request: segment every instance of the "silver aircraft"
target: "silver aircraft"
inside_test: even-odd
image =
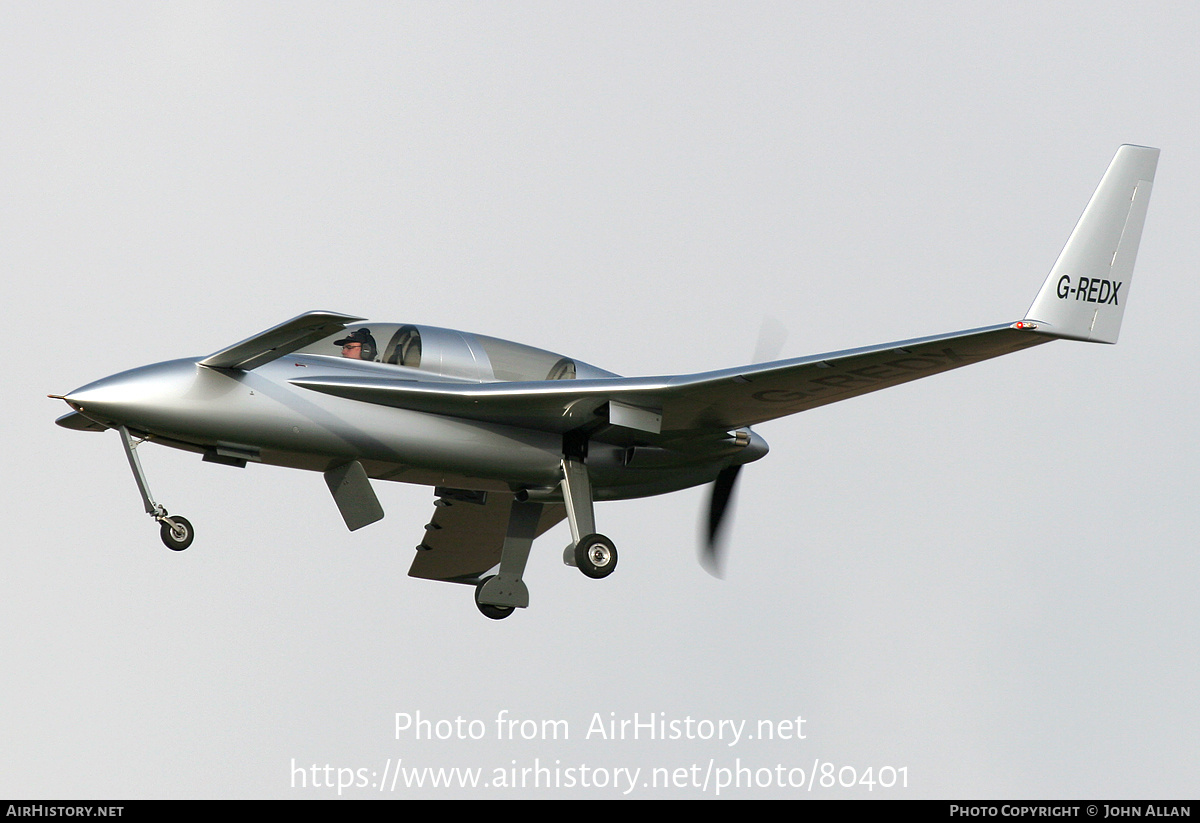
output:
[[[689,375],[626,378],[568,357],[491,337],[419,325],[373,322],[332,312],[309,312],[208,356],[170,361],[126,371],[60,396],[73,410],[56,422],[69,430],[117,430],[148,514],[159,523],[162,541],[177,552],[193,543],[193,525],[153,500],[136,447],[148,441],[200,454],[205,461],[237,467],[253,462],[322,472],[347,528],[356,530],[384,517],[371,479],[434,486],[435,508],[408,573],[414,577],[471,584],[479,611],[496,620],[529,605],[523,573],[533,540],[566,517],[572,537],[563,560],[593,579],[609,576],[618,562],[614,543],[597,531],[592,502],[654,495],[712,483],[705,562],[714,569],[722,520],[741,466],[766,456],[768,447],[753,425],[1059,339],[1116,343],[1159,154],[1154,148],[1125,145],[1119,149],[1024,320],[972,330]]]

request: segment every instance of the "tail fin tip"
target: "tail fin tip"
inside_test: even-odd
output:
[[[1159,149],[1127,144],[1119,147],[1113,159],[1025,318],[1036,325],[1041,333],[1064,338],[1109,343],[1117,342],[1159,155]]]

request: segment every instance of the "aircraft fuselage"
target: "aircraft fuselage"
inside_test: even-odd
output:
[[[174,360],[129,370],[86,385],[66,396],[66,400],[86,417],[110,426],[124,425],[134,434],[168,446],[199,452],[212,462],[244,465],[247,461],[323,472],[336,464],[358,459],[372,478],[428,485],[501,490],[526,489],[547,499],[557,499],[563,449],[561,434],[372,404],[310,391],[291,384],[290,379],[362,374],[395,373],[395,367],[303,354],[286,356],[249,371],[211,368],[199,365],[200,358]],[[710,482],[734,455],[740,464],[764,456],[768,446],[753,432],[751,444],[742,448],[719,443],[701,453],[630,447],[590,440],[587,460],[596,499],[616,499],[652,495]]]

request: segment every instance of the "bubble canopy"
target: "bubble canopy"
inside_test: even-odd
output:
[[[503,381],[519,382],[614,377],[618,375],[556,353],[493,337],[422,325],[368,322],[349,325],[343,330],[299,349],[296,353],[360,359],[448,377],[482,382]]]

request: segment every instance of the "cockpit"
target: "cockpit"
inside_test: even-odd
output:
[[[505,381],[517,382],[615,377],[612,373],[558,354],[497,338],[422,325],[378,323],[359,323],[347,326],[345,330],[304,347],[296,353],[350,358],[389,365],[447,377],[480,382]]]

